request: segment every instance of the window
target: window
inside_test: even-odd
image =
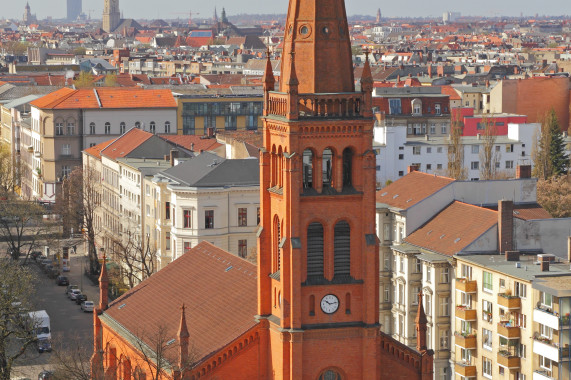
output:
[[[55,129],[56,135],[60,136],[64,134],[64,126],[62,122],[59,122],[55,124]]]
[[[540,292],[540,297],[541,305],[546,307],[548,308],[552,308],[552,295],[544,292]]]
[[[104,132],[105,134],[109,134],[111,133],[110,129],[111,131],[111,126],[109,122],[106,122],[104,125]]]
[[[514,312],[513,315],[513,317],[515,325],[520,327],[521,328],[525,329],[526,327],[527,316],[525,314],[517,313],[519,312]]]
[[[323,277],[324,259],[324,250],[323,227],[321,223],[312,223],[308,226],[307,233],[307,276],[309,281],[312,278],[319,278]]]
[[[514,148],[514,145],[512,144],[506,144],[506,153],[510,153],[513,152]]]
[[[399,315],[399,325],[398,323],[399,329],[398,333],[400,336],[404,336],[405,335],[404,322],[404,317],[401,315]]]
[[[351,187],[352,185],[352,174],[353,156],[353,152],[350,148],[346,148],[343,152],[343,187]]]
[[[540,334],[541,336],[552,340],[553,330],[552,328],[540,323],[539,322],[539,326]]]
[[[478,161],[475,161],[471,162],[471,170],[479,170],[479,163]]]
[[[515,292],[514,290],[514,295],[522,298],[526,298],[527,294],[527,287],[526,285],[516,281],[514,281],[514,286]]]
[[[71,167],[65,165],[63,166],[62,167],[62,176],[65,177],[69,176],[71,173]]]
[[[135,127],[139,129],[140,129],[141,125],[142,124],[138,121],[136,122],[135,123]]]
[[[192,228],[192,211],[190,210],[184,210],[183,213],[183,228]]]
[[[75,133],[75,124],[72,122],[68,122],[67,125],[67,135],[74,135]]]
[[[150,133],[155,134],[156,132],[156,123],[153,121],[151,121],[149,127],[149,129]]]
[[[349,279],[350,275],[350,226],[348,222],[344,221],[339,221],[334,228],[334,277],[345,279]]]
[[[89,134],[93,135],[93,134],[97,133],[95,131],[95,124],[96,123],[92,122],[89,125]]]
[[[257,225],[259,225],[261,220],[260,217],[260,207],[257,207]]]
[[[403,160],[404,158],[404,154],[399,154],[398,157],[399,160]]]
[[[435,134],[436,126],[435,124],[431,124],[430,129],[430,134]]]
[[[384,302],[390,302],[390,288],[388,285],[384,287]]]
[[[302,157],[303,167],[303,188],[306,189],[311,188],[313,184],[312,182],[313,162],[313,153],[310,149],[306,149],[303,153],[303,159]]]
[[[493,308],[493,303],[489,301],[483,299],[482,316],[483,320],[491,323],[492,322]]]
[[[248,257],[247,256],[247,240],[243,239],[245,240],[239,240],[238,243],[238,253],[239,257],[244,258]]]
[[[183,135],[194,135],[195,133],[195,117],[193,116],[183,116],[182,120],[183,122]],[[205,125],[205,133],[206,131],[206,124]],[[206,123],[206,119],[205,122]]]
[[[420,155],[421,153],[421,147],[419,146],[414,146],[413,149],[413,155]]]
[[[229,116],[225,116],[225,129],[228,130],[236,130],[237,128],[237,116],[233,115],[227,115]]]
[[[402,177],[404,175],[404,171],[399,171],[398,174],[399,177]]]
[[[461,270],[461,274],[462,278],[467,278],[465,279],[471,280],[472,278],[472,267],[465,264],[462,264]]]
[[[205,229],[213,229],[214,227],[214,210],[205,210]]]
[[[164,133],[166,134],[170,134],[171,132],[171,125],[169,121],[166,121],[164,125]]]
[[[431,299],[431,295],[427,294],[425,294],[424,297],[424,301],[425,305],[424,306],[425,310],[425,314],[428,316],[432,315]]]
[[[401,106],[401,100],[399,99],[389,99],[389,113],[392,115],[398,115],[402,113]]]
[[[492,360],[485,357],[483,357],[483,376],[487,378],[492,378]]]
[[[258,125],[258,116],[256,115],[247,115],[246,118],[246,128],[249,130],[253,130],[257,129]]]
[[[168,220],[170,219],[170,202],[166,201],[168,202],[165,202],[165,219]]]
[[[442,164],[437,164],[437,170],[442,170],[443,166]]]
[[[474,154],[478,154],[479,152],[479,145],[472,145],[471,148],[471,152]]]
[[[526,345],[520,343],[517,347],[516,345],[517,350],[516,355],[523,359],[527,358],[526,357]]]
[[[473,333],[472,329],[472,325],[470,321],[461,320],[461,332],[464,334],[471,334]]]
[[[126,130],[126,126],[125,122],[120,122],[120,133],[121,135],[125,134]]]
[[[62,147],[62,155],[67,156],[71,155],[71,148],[70,144],[63,144]]]
[[[443,149],[442,147],[437,147],[437,153],[442,153]]]
[[[150,205],[147,204],[146,207],[146,215],[149,216],[150,216]]]
[[[419,99],[415,99],[412,101],[413,115],[421,115],[422,113],[422,103]]]
[[[192,247],[191,242],[185,242],[184,241],[183,246],[184,253],[188,252]]]
[[[447,349],[449,348],[450,334],[450,330],[446,329],[447,330],[440,330],[440,349]]]
[[[422,261],[420,259],[416,259],[415,262],[415,273],[421,273],[422,271]]]
[[[505,279],[501,279],[500,278],[499,283],[500,288],[505,288]]]
[[[400,283],[398,285],[398,302],[400,305],[404,305],[405,301],[404,284]]]
[[[446,268],[442,268],[440,279],[440,282],[443,283],[449,283],[450,281],[450,272],[448,267],[444,267]]]
[[[439,104],[435,104],[435,112],[438,116],[439,115],[441,114],[441,105]]]
[[[242,227],[247,226],[247,208],[238,208],[238,226]]]
[[[516,373],[516,379],[514,380],[526,380],[526,375],[519,372]]]
[[[165,236],[166,244],[166,250],[170,250],[171,249],[170,236],[170,232],[166,232]]]
[[[485,271],[483,273],[483,290],[487,292],[492,292],[493,290],[493,274]]]
[[[446,134],[447,132],[447,126],[443,124],[442,126],[441,124],[441,132],[442,134]]]
[[[405,258],[403,257],[402,256],[399,260],[399,267],[400,273],[404,273],[404,268]]]
[[[430,283],[432,282],[431,273],[431,269],[432,269],[428,264],[426,267],[426,282]]]
[[[513,169],[513,162],[512,160],[508,160],[506,161],[505,162],[505,168],[508,169]]]
[[[333,153],[331,149],[327,148],[323,151],[322,158],[322,183],[323,187],[331,187],[332,183],[333,175]]]
[[[384,260],[384,270],[391,270],[390,259],[390,257],[388,253],[385,253]]]
[[[384,223],[383,239],[386,241],[390,241],[392,237],[391,236],[391,227],[390,223]]]
[[[449,306],[449,297],[441,297],[440,300],[440,316],[448,316],[450,315]]]
[[[551,360],[541,355],[537,355],[539,356],[539,363],[540,367],[549,371],[553,370],[552,369],[552,364]]]
[[[461,292],[461,305],[465,306],[470,309],[471,309],[472,302],[472,298],[471,294]]]
[[[493,347],[493,335],[491,330],[488,330],[484,328],[482,328],[482,342],[483,348],[487,350],[492,351]]]

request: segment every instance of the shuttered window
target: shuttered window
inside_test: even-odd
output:
[[[334,276],[343,278],[344,277],[350,277],[350,225],[345,221],[340,221],[335,225],[334,234]]]
[[[324,250],[323,227],[320,223],[313,223],[309,225],[307,233],[307,275],[308,279],[317,277],[319,278],[323,277],[324,267]]]

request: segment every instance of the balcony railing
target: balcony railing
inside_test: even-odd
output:
[[[476,366],[469,363],[461,362],[456,362],[455,365],[455,373],[456,373],[461,376],[466,377],[476,377]]]
[[[498,365],[500,365],[509,369],[519,369],[521,365],[520,361],[520,357],[514,355],[508,352],[508,351],[503,350],[498,352],[497,357],[497,361]]]
[[[498,305],[511,310],[517,309],[521,308],[521,301],[520,297],[517,296],[513,296],[505,293],[501,293],[499,294],[498,295]]]
[[[552,341],[553,340],[543,336],[536,332],[533,336],[533,352],[537,354],[541,355],[555,362],[569,361],[571,360],[570,353],[570,347],[567,345],[563,347],[558,343]]]
[[[465,278],[457,278],[456,281],[456,289],[463,292],[468,293],[477,293],[477,282],[474,280],[469,280]]]
[[[557,314],[553,313],[553,311],[549,309],[536,307],[533,311],[533,321],[540,323],[555,330],[559,330],[559,324],[561,317]],[[566,322],[569,323],[569,321]]]
[[[497,328],[497,333],[501,336],[508,339],[513,339],[520,338],[520,327],[518,326],[513,325],[508,322],[499,322]]]
[[[455,344],[465,349],[475,349],[477,346],[477,341],[476,334],[470,334],[458,332],[455,332]]]
[[[360,93],[337,93],[333,94],[301,94],[297,95],[297,118],[323,118],[327,117],[342,118],[346,117],[351,118],[363,116],[363,95]],[[269,114],[286,117],[288,116],[289,99],[290,95],[286,93],[274,92],[270,92],[267,110]]]
[[[551,376],[551,372],[546,370],[535,370],[533,373],[533,380],[556,380],[552,377]]]
[[[477,319],[477,310],[468,308],[465,306],[457,306],[456,311],[456,317],[462,320],[469,321],[476,321]]]

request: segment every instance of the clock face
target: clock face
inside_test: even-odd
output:
[[[339,302],[338,298],[334,295],[333,294],[329,294],[324,296],[321,301],[321,308],[324,313],[329,314],[336,312],[339,307]]]

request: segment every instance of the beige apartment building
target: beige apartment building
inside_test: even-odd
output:
[[[516,251],[509,251],[504,255],[456,255],[455,308],[454,341],[455,379],[553,380],[558,379],[569,379],[569,363],[571,359],[569,348],[569,318],[571,294],[571,274],[569,263],[549,254],[537,254],[521,255]]]

